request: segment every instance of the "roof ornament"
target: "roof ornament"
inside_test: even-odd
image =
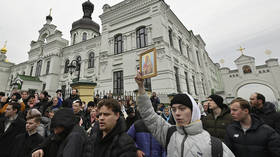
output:
[[[244,52],[242,52],[246,49],[244,48],[242,48],[241,45],[239,49],[236,50],[239,51],[240,51],[243,56]]]
[[[5,41],[5,43],[2,49],[1,48],[1,53],[4,54],[6,54],[7,50],[6,45],[7,47],[7,41]]]
[[[51,15],[52,11],[52,8],[50,8],[49,14],[50,15],[46,16],[46,20],[47,24],[50,24],[51,23],[53,19]]]

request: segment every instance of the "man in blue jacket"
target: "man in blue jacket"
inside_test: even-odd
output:
[[[138,120],[129,128],[128,132],[127,132],[129,136],[131,136],[134,140],[136,144],[137,150],[137,156],[140,157],[166,157],[166,154],[164,149],[152,135],[147,128],[144,123],[142,119]]]

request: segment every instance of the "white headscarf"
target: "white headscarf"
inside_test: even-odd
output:
[[[187,93],[184,94],[188,95],[192,103],[192,117],[191,122],[193,122],[199,120],[200,120],[201,116],[201,113],[198,105],[192,96]]]

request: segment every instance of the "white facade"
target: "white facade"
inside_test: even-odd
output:
[[[237,93],[240,88],[246,85],[251,84],[259,84],[264,85],[268,87],[272,90],[278,104],[280,104],[280,67],[278,61],[278,59],[270,59],[266,60],[266,64],[257,66],[255,64],[255,58],[249,56],[243,55],[242,54],[239,58],[234,61],[237,67],[237,69],[233,70],[228,69],[230,68],[221,68],[220,70],[224,84],[224,96],[227,100],[227,102],[231,102],[229,101],[236,97],[237,97]],[[252,93],[254,92],[253,90]]]
[[[62,89],[69,91],[72,80],[77,74],[70,75],[65,68],[66,59],[70,62],[80,56],[81,60],[80,76],[80,80],[83,80],[97,83],[96,91],[114,92],[114,72],[122,71],[123,85],[123,92],[131,92],[138,88],[134,81],[134,77],[139,66],[139,54],[149,49],[153,48],[157,49],[158,76],[151,79],[151,86],[152,90],[158,93],[167,94],[182,92],[188,92],[197,99],[203,100],[210,95],[213,90],[222,92],[223,88],[222,78],[219,72],[219,66],[213,63],[205,49],[205,43],[199,35],[195,35],[185,27],[164,1],[160,0],[126,0],[113,6],[104,5],[103,9],[103,13],[100,17],[102,24],[102,32],[98,32],[97,25],[94,30],[87,27],[81,27],[71,30],[71,37],[70,42],[62,38],[62,34],[49,20],[39,32],[39,37],[37,41],[32,41],[30,51],[28,52],[29,58],[26,62],[16,65],[11,66],[3,76],[1,73],[1,78],[10,78],[5,83],[1,82],[1,90],[8,92],[11,90],[8,82],[19,74],[34,76],[38,76],[42,84],[42,88],[36,90],[40,91],[44,88],[49,94],[54,95],[57,89]],[[142,28],[144,32],[145,44],[141,48],[137,44],[137,31]],[[122,53],[116,54],[115,46],[117,34],[122,37]],[[92,52],[94,55],[94,66],[89,66],[90,62],[89,57]],[[39,74],[37,64],[42,64],[40,73]],[[86,40],[83,40],[83,33],[87,34]],[[178,72],[176,82],[175,71],[175,67]],[[50,65],[47,69],[48,61]]]

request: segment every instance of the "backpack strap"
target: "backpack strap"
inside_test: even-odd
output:
[[[215,137],[211,136],[211,151],[212,157],[223,157],[223,150],[222,141],[219,139]]]
[[[173,126],[169,127],[167,132],[166,141],[165,149],[167,152],[167,148],[170,141],[170,139],[172,135],[176,130],[177,132],[177,130],[176,126]]]

